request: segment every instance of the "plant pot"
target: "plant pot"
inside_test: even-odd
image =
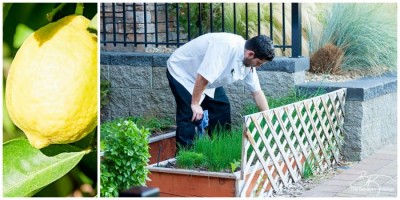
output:
[[[153,164],[159,162],[157,161],[162,161],[175,157],[176,148],[176,144],[175,135],[176,135],[175,131],[149,138],[149,152],[151,156],[150,159],[149,164]]]
[[[147,181],[147,186],[152,187],[158,187],[160,190],[160,197],[227,197],[252,196],[252,192],[258,185],[259,180],[255,178],[252,179],[250,184],[246,191],[243,191],[245,181],[240,179],[241,171],[233,173],[226,173],[202,171],[184,169],[180,169],[157,167],[157,164],[153,164],[148,166],[150,173],[149,175],[150,181]],[[246,181],[249,177],[251,172],[256,170],[254,177],[257,177],[264,169],[260,166],[256,168],[252,166],[248,173],[243,176]],[[269,181],[266,185],[266,193],[272,193],[272,187]],[[286,175],[288,170],[286,164],[282,164],[283,161],[280,161],[280,165],[283,165],[282,171]],[[164,165],[168,162],[172,162],[176,159],[170,159],[159,163],[160,165]],[[273,178],[276,179],[278,174],[275,170],[272,174]],[[301,158],[302,165],[304,166],[305,158]],[[273,167],[271,163],[267,166],[270,170]],[[294,167],[295,163],[291,166]],[[291,161],[294,158],[290,158]]]

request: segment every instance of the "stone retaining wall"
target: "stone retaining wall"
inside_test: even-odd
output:
[[[347,88],[347,96],[345,105],[344,140],[344,147],[342,151],[345,160],[353,161],[357,161],[361,160],[387,144],[397,141],[397,76],[391,75],[387,77],[367,78],[340,83],[329,83],[317,82],[300,84],[297,88],[311,91],[323,88],[327,91],[332,91],[341,88]]]

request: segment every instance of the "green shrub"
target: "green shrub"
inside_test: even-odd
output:
[[[104,158],[101,163],[101,197],[117,197],[119,191],[125,190],[133,186],[141,186],[145,185],[147,176],[149,172],[146,167],[150,156],[148,142],[149,131],[144,128],[139,129],[133,121],[128,119],[120,119],[101,124],[101,133],[103,136],[104,154]]]

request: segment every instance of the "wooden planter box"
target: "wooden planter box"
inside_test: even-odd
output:
[[[150,159],[149,164],[153,164],[159,162],[157,161],[162,161],[175,157],[176,148],[176,144],[175,135],[176,135],[175,131],[169,133],[163,134],[149,139],[149,152],[151,156]]]
[[[156,163],[148,166],[150,173],[149,175],[150,181],[147,181],[147,186],[152,187],[158,187],[160,190],[160,197],[238,197],[241,193],[241,188],[243,188],[244,180],[240,180],[240,171],[233,173],[227,173],[211,172],[183,169],[177,169],[158,167]],[[250,196],[251,191],[256,187],[256,178],[253,178],[249,187],[246,192],[246,196]],[[255,177],[263,170],[261,166],[256,169],[252,168],[250,172],[257,169]],[[159,163],[160,165],[164,165],[168,162],[174,161],[176,159],[171,159]],[[266,191],[271,190],[272,186],[268,182]],[[283,166],[283,171],[286,175],[287,170],[288,172],[287,166]],[[271,175],[275,178],[279,175],[276,172]],[[245,174],[245,180],[249,179],[249,174]],[[302,165],[304,165],[305,159],[302,159]],[[269,169],[273,168],[271,163]],[[268,180],[265,177],[264,180]]]

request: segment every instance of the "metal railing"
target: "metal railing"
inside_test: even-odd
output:
[[[275,47],[284,50],[291,49],[292,57],[301,57],[301,3],[290,3],[291,16],[290,20],[284,10],[289,10],[288,4],[258,3],[129,3],[101,3],[101,42],[105,47],[109,44],[118,45],[135,45],[133,46],[143,45],[146,47],[150,45],[157,47],[163,45],[169,47],[174,46],[178,47],[198,36],[210,32],[229,32],[242,35],[246,40],[251,36],[264,34],[270,37],[274,42]],[[291,23],[291,33],[287,33],[289,29],[287,23]],[[279,34],[275,29],[279,28]]]

